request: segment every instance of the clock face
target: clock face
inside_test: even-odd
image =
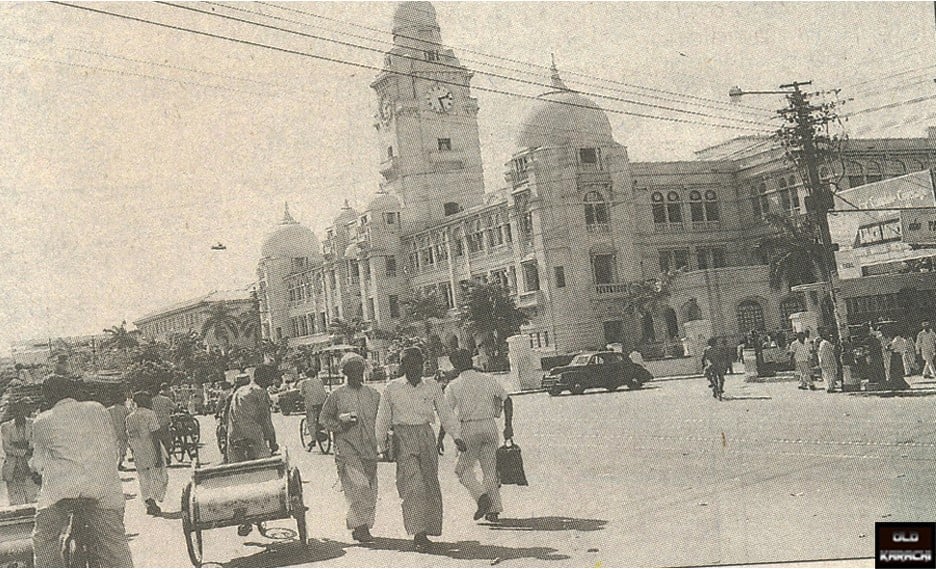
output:
[[[454,97],[450,90],[441,85],[437,85],[427,94],[427,98],[429,106],[433,111],[440,113],[447,112],[452,108],[454,101]]]
[[[380,119],[382,123],[386,126],[392,118],[393,112],[393,103],[389,98],[384,98],[380,103],[379,110],[378,110]]]

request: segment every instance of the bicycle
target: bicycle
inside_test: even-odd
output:
[[[61,552],[65,567],[96,567],[100,566],[87,536],[90,531],[89,523],[86,517],[87,512],[97,504],[97,500],[86,498],[67,498],[59,501],[69,512],[68,522],[61,538]]]
[[[328,431],[319,425],[318,432],[316,436],[316,442],[322,454],[329,454],[331,450],[333,442],[333,435]],[[311,452],[311,435],[308,429],[307,418],[303,417],[300,422],[299,429],[300,435],[300,439],[304,449]]]
[[[713,370],[707,370],[706,375],[713,393],[713,397],[721,401],[723,400],[724,386],[725,377],[724,373],[719,373]]]

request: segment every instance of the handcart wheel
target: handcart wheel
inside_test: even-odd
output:
[[[289,477],[289,497],[292,508],[293,517],[296,519],[298,536],[300,542],[304,547],[308,541],[306,517],[306,508],[304,504],[301,477],[300,473],[298,468],[294,467],[290,470]]]
[[[226,429],[224,429],[222,424],[219,423],[216,428],[216,440],[219,451],[223,457],[225,453],[226,447]]]
[[[193,515],[193,511],[191,503],[192,482],[189,482],[185,487],[182,494],[181,508],[183,531],[185,535],[188,554],[191,561],[194,567],[198,568],[202,567],[203,561],[203,550],[202,531],[194,528],[196,524]]]
[[[199,450],[197,442],[194,442],[188,449],[188,455],[191,463],[197,466],[200,464],[199,457]]]
[[[310,438],[307,428],[307,420],[304,416],[300,422],[299,427],[299,431],[301,443],[304,450],[308,451],[312,450],[309,444]]]
[[[190,432],[196,445],[200,442],[200,423],[196,417],[189,417],[188,424],[189,433]]]
[[[318,446],[323,454],[329,454],[332,446],[332,437],[330,432],[323,429],[316,433],[316,438]]]

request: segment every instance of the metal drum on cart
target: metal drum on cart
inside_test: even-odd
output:
[[[289,466],[288,456],[284,455],[268,458],[194,469],[192,479],[183,490],[181,507],[183,528],[190,560],[195,567],[201,567],[203,560],[203,545],[202,532],[207,530],[291,518],[296,520],[298,539],[304,546],[307,542],[306,508],[303,498],[301,477],[298,468]]]

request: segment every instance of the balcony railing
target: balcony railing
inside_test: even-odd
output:
[[[606,234],[610,233],[610,225],[607,223],[594,223],[590,224],[586,224],[587,232],[590,234]]]
[[[620,294],[625,293],[627,289],[627,285],[624,283],[610,283],[606,284],[596,284],[596,294],[600,295],[615,294]]]
[[[656,233],[684,233],[686,229],[685,228],[685,224],[681,222],[663,222],[661,223],[654,223],[654,228]]]
[[[691,221],[691,227],[693,231],[709,231],[718,230],[721,228],[720,221]]]
[[[536,306],[538,303],[539,291],[528,291],[517,294],[517,303],[518,307],[525,307]]]

